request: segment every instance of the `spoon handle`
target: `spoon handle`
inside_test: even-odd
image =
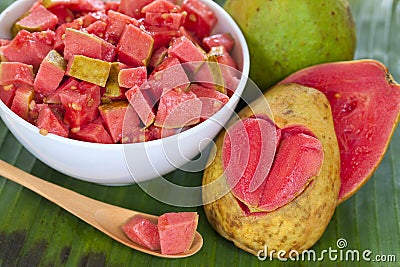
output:
[[[130,241],[119,227],[129,218],[139,214],[144,217],[155,223],[157,222],[157,216],[143,213],[137,211],[131,210],[101,202],[82,195],[70,190],[43,180],[17,168],[12,165],[0,160],[0,175],[29,189],[52,202],[63,208],[67,211],[101,231],[116,240],[130,247],[148,254],[160,257],[169,258],[178,258],[190,256],[200,250],[203,244],[203,239],[197,231],[192,246],[190,250],[184,253],[171,255],[163,254],[159,251],[150,250]]]
[[[95,211],[108,205],[108,204],[100,202],[82,195],[70,190],[43,180],[15,167],[10,164],[0,160],[0,175],[29,189],[63,208],[81,219],[98,228],[99,226],[95,218]]]

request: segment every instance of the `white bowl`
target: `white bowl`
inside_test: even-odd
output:
[[[237,89],[227,104],[211,118],[186,131],[173,136],[143,143],[125,144],[100,144],[84,142],[61,137],[53,134],[41,135],[37,127],[27,122],[12,112],[4,103],[0,100],[0,116],[9,129],[24,147],[40,160],[49,166],[65,174],[75,178],[95,183],[112,185],[131,184],[159,177],[183,166],[202,151],[218,133],[228,121],[239,101],[246,84],[249,71],[249,52],[244,36],[232,18],[217,4],[210,0],[203,0],[215,13],[218,18],[218,22],[215,28],[215,32],[230,32],[235,40],[233,56],[239,66],[242,76]],[[0,14],[0,38],[11,38],[10,30],[13,22],[25,13],[36,0],[20,0],[15,2]]]

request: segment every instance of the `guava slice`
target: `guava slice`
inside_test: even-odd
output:
[[[286,205],[300,194],[320,171],[324,156],[322,144],[306,127],[299,125],[292,125],[280,129],[270,120],[261,116],[253,116],[239,121],[229,128],[225,136],[222,148],[222,162],[227,183],[235,197],[253,211],[272,211]]]
[[[241,201],[252,207],[257,207],[265,185],[265,179],[269,172],[273,162],[276,150],[277,144],[280,138],[280,131],[277,129],[272,121],[260,118],[247,118],[237,122],[227,130],[222,148],[222,161],[228,186],[232,189],[232,193]]]
[[[273,165],[270,172],[267,177],[263,192],[260,198],[258,209],[265,211],[269,211],[274,210],[288,203],[300,194],[319,172],[323,161],[324,154],[321,142],[314,136],[302,131],[305,127],[297,126],[293,126],[282,129],[282,135]]]
[[[394,81],[387,68],[381,63],[375,60],[354,60],[316,65],[299,71],[289,76],[279,83],[295,83],[315,88],[325,94],[328,99],[332,109],[335,131],[339,143],[341,163],[341,187],[339,195],[339,203],[349,198],[368,181],[380,163],[385,153],[392,135],[396,127],[399,118],[400,104],[400,86]]]

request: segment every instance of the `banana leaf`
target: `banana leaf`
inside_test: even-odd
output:
[[[184,208],[170,206],[159,202],[143,192],[139,186],[135,185],[111,187],[81,181],[57,172],[38,160],[19,144],[0,119],[0,158],[20,168],[44,179],[88,196],[108,203],[157,215],[171,211],[198,211],[200,218],[198,230],[204,237],[204,245],[201,251],[192,257],[171,260],[157,258],[135,251],[116,242],[62,209],[21,186],[0,177],[0,266],[176,266],[277,266],[400,266],[400,128],[395,132],[383,161],[371,179],[358,193],[338,207],[326,231],[321,238],[312,248],[318,256],[296,260],[260,259],[241,250],[218,235],[208,223],[202,207]],[[387,66],[396,80],[400,82],[400,0],[350,0],[352,12],[356,21],[358,38],[358,46],[355,57],[377,59]],[[202,172],[186,172],[178,170],[167,175],[167,179],[177,184],[192,186],[201,185]],[[0,0],[0,11],[4,10],[14,0]],[[371,260],[364,259],[363,255]]]

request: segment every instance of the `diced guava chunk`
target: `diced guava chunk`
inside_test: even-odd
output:
[[[98,109],[100,102],[100,90],[99,86],[94,84],[83,81],[81,81],[77,88],[71,86],[59,93],[59,97],[62,105],[65,109],[64,120],[71,129],[71,130],[76,132],[80,130],[80,127],[94,120],[98,115]]]
[[[149,34],[143,31],[138,27],[131,24],[126,26],[117,46],[118,54],[118,59],[123,63],[128,65],[139,66],[147,66],[150,59],[152,53],[154,40]]]
[[[125,96],[126,94],[128,100],[138,115],[145,127],[149,126],[153,123],[155,119],[155,115],[153,111],[155,104],[150,98],[148,94],[147,90],[142,91],[139,86],[134,86],[125,93]]]
[[[105,36],[105,40],[115,45],[118,43],[125,28],[128,24],[132,24],[136,26],[138,26],[138,21],[135,19],[131,17],[116,11],[110,10],[107,15],[107,19],[108,23],[106,29]]]
[[[119,62],[112,62],[111,65],[109,76],[105,86],[105,93],[101,96],[105,99],[109,101],[120,98],[123,94],[123,93],[119,84],[118,79],[118,75],[121,69],[129,68],[129,66]]]
[[[8,45],[4,46],[2,50],[3,57],[8,61],[13,62],[19,62],[34,66],[35,71],[39,66],[40,64],[46,56],[53,48],[55,37],[55,33],[51,30],[36,32],[31,33],[25,30],[21,30]]]
[[[212,47],[224,46],[227,51],[230,53],[235,43],[234,39],[230,33],[217,33],[219,34],[214,34],[210,36],[203,38],[202,43],[206,50],[210,51]]]
[[[60,93],[67,90],[75,90],[77,89],[79,85],[79,81],[76,79],[72,77],[71,77],[66,80],[53,92],[48,96],[43,99],[44,102],[50,104],[61,104]]]
[[[11,107],[12,102],[15,95],[16,87],[16,86],[12,85],[8,85],[4,86],[0,85],[0,99],[6,106]]]
[[[75,55],[68,63],[66,72],[69,76],[98,85],[104,87],[108,79],[111,67],[111,63],[102,60],[90,58],[85,56],[79,55]]]
[[[184,0],[182,4],[182,10],[187,12],[187,16],[184,25],[185,28],[190,31],[195,33],[195,34],[200,40],[209,35],[217,22],[217,18],[212,10],[206,4],[199,0]]]
[[[121,0],[120,3],[118,11],[122,13],[132,17],[138,19],[142,17],[142,15],[141,11],[144,6],[152,2],[154,0]]]
[[[205,61],[207,58],[204,51],[199,47],[197,46],[190,40],[184,36],[180,38],[175,40],[172,44],[168,49],[168,53],[169,55],[177,58],[182,62],[188,62]]]
[[[101,117],[98,117],[98,118],[82,127],[78,132],[70,134],[71,138],[73,138],[79,140],[88,142],[97,143],[111,144],[114,142],[113,141],[110,135],[103,125],[104,122]]]
[[[194,84],[189,87],[191,92],[195,93],[197,97],[201,100],[202,104],[201,119],[204,120],[208,119],[221,109],[229,100],[229,98],[227,95],[217,91],[213,89],[208,88],[198,85]]]
[[[134,86],[140,86],[147,81],[147,68],[143,66],[142,67],[128,68],[123,69],[119,71],[118,76],[118,83],[120,87],[128,88],[132,88]]]
[[[128,101],[116,101],[101,105],[99,107],[100,114],[104,121],[108,130],[110,133],[114,143],[121,142],[125,134],[129,134],[131,130],[139,127],[140,123],[139,119],[136,113],[129,105]],[[124,132],[126,129],[127,133]]]
[[[132,241],[146,248],[153,250],[160,250],[160,240],[157,225],[148,220],[140,215],[136,215],[123,225],[122,229],[128,237]]]
[[[15,23],[15,29],[18,31],[24,29],[31,32],[36,31],[53,30],[58,22],[58,17],[45,8],[43,5],[39,4],[34,9],[30,11],[28,15],[24,17]]]
[[[28,120],[29,111],[29,107],[31,102],[34,98],[34,91],[33,87],[25,85],[22,86],[17,88],[11,105],[11,110],[16,114],[22,118],[26,120]]]
[[[67,125],[55,114],[54,113],[47,104],[42,104],[39,111],[38,117],[36,122],[36,126],[40,129],[40,133],[43,134],[51,133],[64,137],[68,137],[69,130]]]
[[[14,85],[29,85],[29,86],[33,85],[34,79],[33,66],[18,62],[1,62],[0,65],[0,85],[4,86],[13,84]]]
[[[37,73],[35,78],[34,85],[35,91],[46,96],[47,96],[54,92],[59,86],[64,76],[66,69],[67,62],[64,59],[59,53],[52,49],[42,62]]]
[[[153,99],[156,102],[160,100],[161,96],[170,90],[179,87],[184,90],[190,85],[190,81],[183,67],[180,63],[178,59],[174,57],[167,57],[164,61],[159,64],[153,71],[149,77],[147,82],[143,86],[149,87],[152,93]]]
[[[142,8],[141,11],[143,13],[168,13],[172,12],[176,13],[181,11],[181,7],[175,4],[170,1],[166,0],[154,0]]]
[[[198,214],[195,212],[172,212],[170,213],[166,213],[160,216],[158,220],[158,230],[160,239],[161,253],[164,254],[176,254],[183,253],[189,250],[193,242],[198,222]]]
[[[113,62],[115,58],[116,54],[116,48],[112,44],[93,34],[90,34],[83,31],[70,28],[66,28],[65,30],[64,45],[65,43],[64,52],[64,58],[67,60],[71,60],[74,55],[81,55],[95,59],[98,59],[109,62]]]
[[[180,128],[196,124],[200,122],[201,113],[202,107],[202,103],[193,92],[185,92],[178,88],[166,92],[160,99],[156,116],[154,124],[156,126],[167,128]]]

